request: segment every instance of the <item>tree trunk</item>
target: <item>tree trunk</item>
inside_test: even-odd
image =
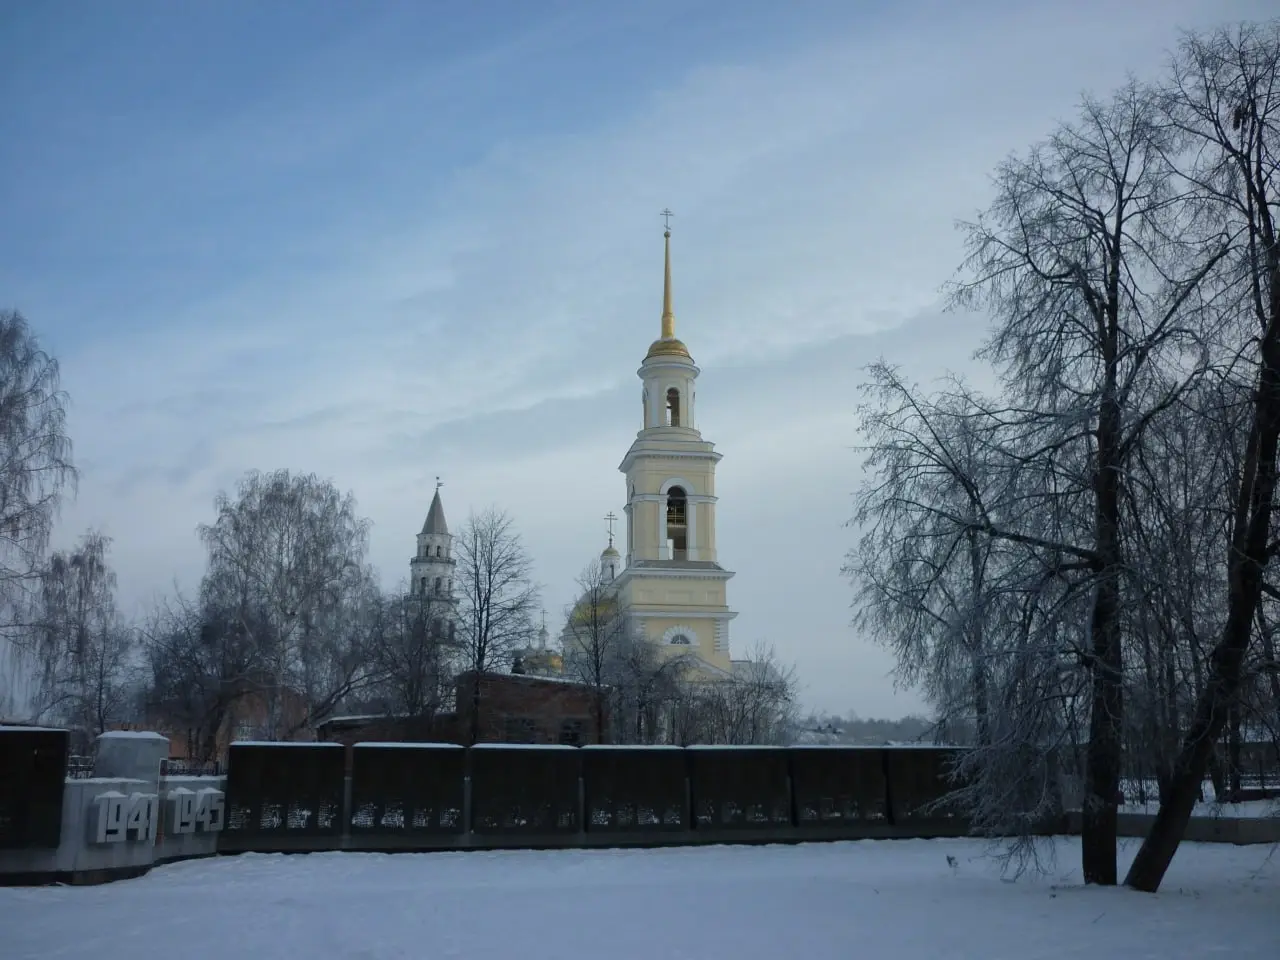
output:
[[[971,660],[971,678],[978,745],[984,747],[990,744],[988,701],[989,697],[986,673],[984,621],[983,610],[979,608],[973,611],[969,627],[969,649]],[[968,536],[971,583],[974,598],[983,597],[983,565],[978,543],[976,530],[970,530]]]
[[[1122,652],[1119,624],[1119,575],[1121,564],[1119,540],[1120,410],[1115,398],[1113,376],[1109,379],[1099,412],[1098,437],[1098,468],[1095,480],[1096,549],[1101,568],[1095,594],[1091,622],[1091,698],[1090,731],[1086,757],[1085,793],[1082,814],[1082,865],[1085,883],[1113,885],[1117,882],[1117,804],[1120,782],[1123,713]]]
[[[480,730],[481,684],[481,676],[479,671],[474,671],[470,697],[471,701],[468,722],[468,745],[474,745],[478,742]]]
[[[1238,698],[1231,702],[1228,713],[1227,736],[1228,792],[1227,798],[1229,802],[1237,802],[1242,787],[1241,778],[1242,757],[1240,704]]]
[[[1228,568],[1228,611],[1222,634],[1210,657],[1207,682],[1196,703],[1194,714],[1178,757],[1169,802],[1163,804],[1125,879],[1129,887],[1153,893],[1157,890],[1185,832],[1212,751],[1240,689],[1245,657],[1253,634],[1252,627],[1261,596],[1276,485],[1276,459],[1280,430],[1280,270],[1274,249],[1269,253],[1270,311],[1261,346],[1261,365],[1248,452],[1242,472]]]
[[[594,699],[595,727],[595,744],[605,744],[604,716],[604,691],[603,687],[596,687]]]

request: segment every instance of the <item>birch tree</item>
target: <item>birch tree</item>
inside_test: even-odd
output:
[[[67,492],[74,489],[76,475],[66,423],[67,396],[61,388],[58,362],[43,349],[24,316],[15,310],[0,310],[0,652],[8,661],[8,671],[15,685],[34,668],[30,658],[30,615],[59,506]],[[17,709],[25,695],[13,690],[0,692],[0,701],[11,700],[10,709]]]
[[[116,576],[109,563],[109,538],[91,530],[70,551],[54,551],[42,573],[35,615],[33,653],[39,672],[39,713],[69,724],[89,737],[102,733],[110,721],[119,719],[126,705],[133,641],[132,631],[121,622],[115,604]]]
[[[235,498],[223,493],[216,499],[217,519],[199,530],[208,552],[208,567],[203,588],[209,607],[224,611],[237,622],[237,629],[257,648],[268,706],[268,736],[273,739],[319,717],[363,684],[358,607],[367,601],[372,576],[365,561],[369,522],[357,516],[354,498],[313,475],[295,475],[281,469],[272,473],[249,472],[242,480]],[[283,695],[303,697],[308,717],[287,722],[281,711]]]

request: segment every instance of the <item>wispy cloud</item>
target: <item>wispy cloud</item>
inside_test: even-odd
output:
[[[390,580],[400,576],[434,476],[442,473],[452,516],[494,500],[515,512],[535,553],[552,611],[568,599],[574,573],[602,546],[600,516],[619,505],[624,488],[615,468],[638,425],[637,363],[658,325],[661,258],[658,209],[673,206],[677,326],[705,371],[699,395],[703,432],[722,447],[720,542],[739,616],[735,641],[768,638],[801,664],[814,703],[872,713],[901,709],[883,678],[889,661],[847,628],[849,592],[837,577],[857,462],[852,445],[858,369],[882,352],[930,375],[963,363],[982,333],[978,319],[938,316],[939,289],[963,256],[952,222],[984,203],[989,169],[1069,113],[1080,89],[1104,90],[1157,64],[1181,27],[1265,13],[1266,3],[1156,0],[1126,4],[915,3],[861,11],[848,4],[744,5],[646,5],[647,16],[595,5],[513,6],[510,24],[494,34],[476,23],[444,23],[436,36],[408,8],[326,5],[286,58],[261,40],[268,28],[287,38],[289,23],[270,13],[251,41],[203,7],[200,27],[216,38],[182,88],[196,103],[186,110],[144,66],[73,70],[64,37],[52,92],[24,85],[23,132],[46,137],[42,164],[0,151],[19,240],[0,242],[0,279],[62,355],[84,485],[64,524],[66,539],[90,523],[114,533],[122,590],[135,600],[200,572],[196,523],[209,518],[212,497],[250,467],[314,470],[354,490],[374,522],[373,557]],[[238,38],[246,45],[243,87],[225,67]],[[670,55],[650,47],[658,34],[677,36]],[[681,17],[700,40],[680,44]],[[412,55],[419,35],[431,55]]]

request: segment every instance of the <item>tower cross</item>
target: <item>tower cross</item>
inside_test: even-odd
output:
[[[614,537],[613,526],[618,518],[611,510],[604,518],[607,522],[609,541],[609,546],[612,546]]]
[[[440,477],[436,475],[436,479],[435,488],[437,492],[443,485]]]
[[[670,228],[669,220],[675,214],[668,208],[664,208],[660,215],[664,220],[664,229],[669,232]]]

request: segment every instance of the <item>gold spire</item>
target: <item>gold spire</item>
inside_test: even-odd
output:
[[[670,230],[665,230],[664,235],[664,286],[663,309],[661,320],[661,337],[668,340],[675,339],[672,294],[670,247]]]
[[[675,337],[671,271],[670,244],[671,233],[668,227],[664,232],[664,283],[663,310],[661,320],[661,338],[652,344],[646,358],[661,355],[674,355],[688,358],[689,354],[685,345]],[[664,210],[663,217],[671,216],[670,210]]]

